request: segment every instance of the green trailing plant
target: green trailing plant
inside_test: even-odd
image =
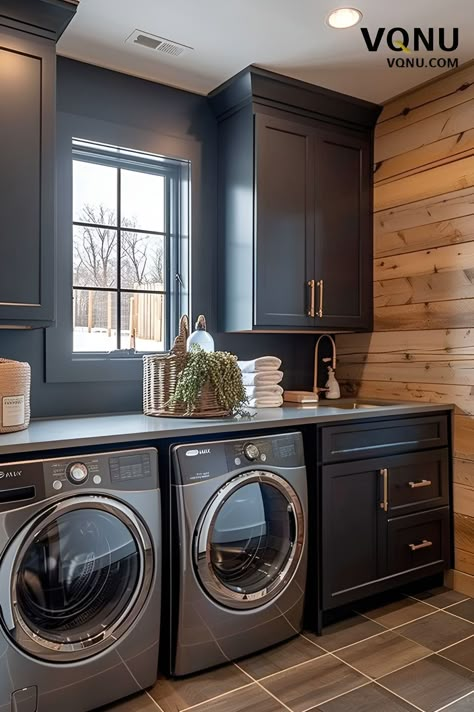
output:
[[[194,344],[186,355],[185,365],[179,375],[175,391],[169,402],[170,404],[183,403],[186,407],[186,414],[191,415],[196,408],[203,387],[209,382],[214,389],[219,407],[236,415],[250,415],[243,407],[248,402],[242,380],[242,375],[237,363],[237,357],[227,352],[218,351],[214,352],[206,352],[198,345]]]

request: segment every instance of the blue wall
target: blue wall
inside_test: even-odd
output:
[[[204,97],[60,57],[58,61],[57,94],[57,110],[78,117],[113,123],[116,131],[123,132],[125,146],[131,130],[145,131],[197,143],[200,150],[200,177],[197,189],[200,226],[193,249],[193,313],[206,313],[209,329],[215,337],[216,348],[230,350],[245,359],[268,353],[282,357],[285,374],[284,386],[288,388],[310,388],[312,383],[314,336],[301,334],[216,334],[217,273],[216,250],[218,236],[216,226],[216,122]],[[141,410],[141,386],[140,382],[100,383],[46,383],[44,379],[45,351],[43,330],[25,331],[1,330],[0,335],[0,356],[27,361],[32,365],[32,415],[36,417]],[[64,205],[70,198],[70,188],[59,185],[58,190],[58,240],[70,236],[70,227],[61,220]],[[67,299],[70,295],[59,295],[59,299]]]

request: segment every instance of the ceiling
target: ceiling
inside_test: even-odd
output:
[[[329,11],[345,3],[331,0],[81,0],[77,14],[59,42],[58,53],[69,57],[199,93],[204,94],[252,63],[287,75],[373,101],[383,101],[446,71],[446,68],[388,68],[386,57],[414,56],[389,50],[384,41],[377,52],[368,52],[359,27],[367,27],[373,37],[379,27],[403,27],[410,31],[416,26],[424,29],[446,27],[447,44],[451,42],[453,26],[460,28],[459,47],[455,52],[434,51],[425,57],[457,57],[460,65],[474,56],[474,14],[471,0],[353,0],[347,4],[356,6],[365,15],[360,26],[344,30],[335,30],[326,26],[324,21]],[[194,48],[192,52],[174,57],[124,42],[136,28]]]

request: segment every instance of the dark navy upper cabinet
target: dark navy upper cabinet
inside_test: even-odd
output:
[[[225,331],[278,330],[308,331],[370,330],[372,323],[372,153],[373,127],[380,111],[378,106],[252,67],[212,92],[210,100],[218,118],[218,179],[220,328]]]
[[[55,40],[77,5],[67,2],[44,3],[40,1],[16,3],[0,0],[0,157],[0,324],[27,327],[48,325],[54,321],[54,273],[55,207],[54,203],[55,183]]]

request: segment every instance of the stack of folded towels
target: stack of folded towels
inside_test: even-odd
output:
[[[283,377],[283,373],[280,369],[281,364],[281,360],[273,356],[264,356],[248,361],[237,361],[242,373],[243,382],[250,407],[258,408],[273,407],[278,407],[282,405],[283,401],[283,389],[279,384]]]

